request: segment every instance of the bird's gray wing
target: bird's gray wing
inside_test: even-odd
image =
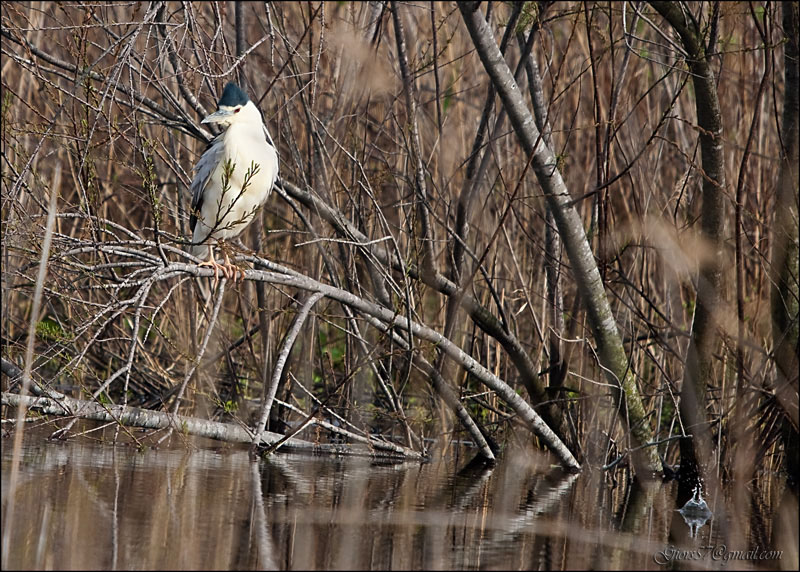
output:
[[[210,179],[217,166],[222,159],[223,150],[222,135],[220,135],[210,143],[194,168],[195,174],[190,187],[192,194],[192,198],[190,216],[190,230],[194,231],[198,216],[202,208],[204,193]]]

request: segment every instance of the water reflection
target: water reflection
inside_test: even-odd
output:
[[[222,447],[210,441],[175,442],[172,448],[139,452],[127,446],[82,442],[56,443],[43,441],[41,432],[26,433],[13,528],[4,527],[3,534],[10,534],[10,552],[4,556],[4,568],[77,569],[438,569],[601,568],[658,569],[657,556],[681,554],[729,541],[730,519],[713,519],[692,538],[675,507],[675,485],[621,480],[613,487],[602,473],[564,474],[532,450],[510,450],[496,467],[466,466],[463,457],[445,456],[428,463],[376,463],[366,459],[339,459],[280,454],[259,462],[250,462],[244,449]],[[737,562],[735,567],[797,567],[796,519],[793,537],[776,534],[776,523],[789,522],[781,511],[766,521],[771,528],[773,548],[785,550],[780,560]],[[724,564],[709,557],[703,560],[669,562],[675,568],[718,568]],[[3,516],[4,520],[11,446],[3,446]],[[765,531],[744,530],[745,539],[771,537]]]
[[[699,484],[695,489],[692,498],[686,502],[684,506],[679,509],[680,513],[690,530],[690,537],[695,538],[699,529],[705,525],[708,520],[712,517],[713,513],[708,507],[706,502],[701,493]]]

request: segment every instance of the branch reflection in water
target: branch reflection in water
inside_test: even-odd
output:
[[[528,449],[508,450],[495,467],[468,465],[470,451],[453,451],[428,463],[378,463],[362,458],[341,459],[282,453],[251,463],[245,448],[220,447],[211,441],[173,439],[172,446],[138,453],[134,448],[82,440],[55,443],[42,440],[41,429],[27,430],[17,501],[19,516],[10,539],[9,568],[164,569],[395,569],[652,568],[654,556],[676,541],[670,527],[685,526],[675,507],[675,483],[635,483],[620,478],[615,487],[601,470],[568,475],[551,465],[552,459]],[[750,565],[792,567],[791,539],[798,529],[773,524],[788,521],[785,511],[796,511],[796,504],[782,501],[778,507],[762,506],[761,518],[736,525],[717,517],[679,549],[690,551],[701,545],[742,542],[744,550],[751,540],[784,551],[783,560]],[[3,447],[3,502],[5,506],[10,447]],[[714,566],[710,559],[691,566]]]

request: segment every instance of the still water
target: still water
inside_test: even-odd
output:
[[[709,497],[708,504],[715,514],[706,522],[689,526],[675,507],[676,484],[616,482],[596,470],[570,476],[551,466],[547,457],[522,447],[509,449],[495,468],[468,468],[469,452],[452,450],[426,463],[376,463],[364,458],[336,458],[279,453],[266,460],[250,461],[245,448],[224,446],[212,441],[174,439],[168,447],[138,451],[133,447],[83,438],[65,443],[44,440],[52,429],[26,429],[13,522],[7,523],[8,486],[13,440],[3,433],[2,462],[4,569],[577,569],[798,569],[797,500],[780,482],[770,482],[766,493],[747,497],[743,513],[723,492]]]

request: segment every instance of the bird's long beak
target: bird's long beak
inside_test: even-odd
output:
[[[205,117],[205,118],[200,122],[204,124],[209,123],[217,123],[222,121],[232,116],[233,115],[232,111],[224,109],[219,109],[219,110]]]

